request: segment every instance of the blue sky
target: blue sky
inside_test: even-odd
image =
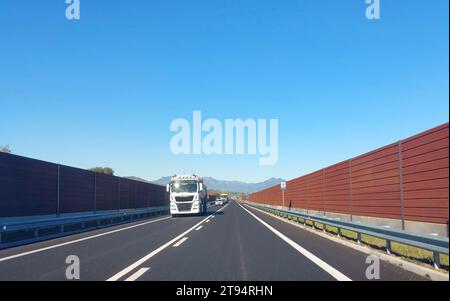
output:
[[[81,0],[81,21],[65,20],[65,0],[22,1],[4,0],[0,5],[0,144],[9,144],[15,154],[79,167],[110,166],[121,176],[133,175],[151,179],[175,173],[194,172],[223,179],[258,181],[271,177],[294,178],[449,121],[448,1],[381,0],[381,20],[370,21],[365,18],[365,1],[267,0],[135,0],[131,1]],[[169,130],[171,120],[178,118],[192,119],[192,110],[202,110],[204,118],[279,118],[279,160],[275,166],[259,166],[257,156],[173,156],[168,145],[173,134]]]

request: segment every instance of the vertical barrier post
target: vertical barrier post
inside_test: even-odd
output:
[[[309,215],[308,198],[307,196],[308,188],[308,177],[306,174],[305,179],[305,201],[306,213],[308,217]]]
[[[350,159],[349,162],[349,199],[350,221],[353,221],[353,217],[352,196],[352,159]]]
[[[98,173],[94,172],[94,214],[98,213],[97,212],[97,192],[96,194],[97,190],[97,174]]]
[[[147,208],[150,208],[150,184],[147,184]]]
[[[118,177],[118,204],[119,202],[118,207],[118,211],[120,211],[121,207],[121,179],[122,178]]]
[[[325,212],[325,198],[324,193],[325,195],[325,172],[324,174],[325,169],[322,169],[322,192],[321,190],[322,194],[322,205],[323,213],[324,217],[326,215]]]
[[[58,163],[57,168],[57,191],[56,208],[56,216],[59,217],[60,215],[60,166]]]
[[[402,154],[402,142],[401,139],[398,143],[398,150],[399,170],[399,176],[400,184],[399,182],[400,190],[400,211],[402,227],[402,230],[405,230],[405,226],[404,209],[404,201],[403,182],[403,164],[402,159],[403,161]]]
[[[137,194],[138,196],[137,191],[137,184],[138,183],[134,182],[134,209],[137,210]]]

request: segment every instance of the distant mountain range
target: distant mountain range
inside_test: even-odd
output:
[[[203,177],[203,180],[208,189],[226,192],[247,193],[251,193],[259,191],[279,184],[285,180],[278,178],[271,178],[265,181],[257,183],[249,183],[238,181],[232,181],[220,180],[210,177]],[[160,185],[164,185],[164,186],[170,182],[171,176],[166,176],[168,177],[163,177],[157,180],[151,182]],[[128,177],[137,180],[143,180],[138,178],[134,177]]]

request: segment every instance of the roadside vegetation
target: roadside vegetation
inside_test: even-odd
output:
[[[108,167],[95,167],[88,170],[97,173],[99,173],[109,175],[114,175],[114,170],[112,168]]]
[[[2,153],[6,153],[10,154],[11,152],[10,146],[8,145],[0,145],[0,152]]]

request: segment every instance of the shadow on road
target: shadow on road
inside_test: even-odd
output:
[[[207,211],[209,212],[205,213],[205,215],[210,215],[215,213],[216,216],[222,215],[225,213],[222,211],[218,212],[214,211]]]

